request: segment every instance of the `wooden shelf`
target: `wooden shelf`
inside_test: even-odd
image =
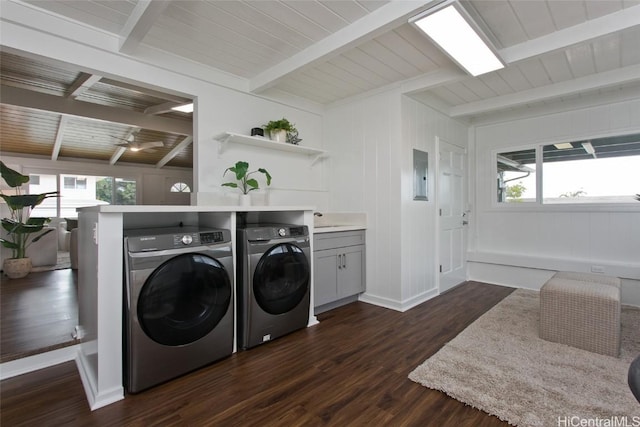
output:
[[[214,139],[220,142],[219,153],[222,153],[225,149],[228,143],[233,143],[259,147],[267,149],[284,151],[306,155],[312,157],[312,165],[317,161],[327,155],[326,151],[298,145],[273,141],[267,138],[243,135],[229,132],[226,132],[214,137]]]

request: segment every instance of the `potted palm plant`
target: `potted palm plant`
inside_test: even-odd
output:
[[[26,256],[26,251],[29,246],[39,240],[45,235],[54,230],[52,229],[43,230],[46,224],[50,222],[50,218],[36,217],[31,217],[31,210],[43,202],[46,198],[59,196],[59,192],[55,191],[39,194],[22,194],[21,186],[29,182],[29,176],[23,175],[7,166],[0,160],[0,173],[8,186],[15,189],[15,194],[9,195],[0,192],[0,196],[7,205],[11,213],[10,218],[1,218],[1,224],[6,234],[0,238],[0,242],[3,246],[12,250],[12,257],[4,260],[3,271],[10,278],[19,278],[24,277],[31,271],[31,260]]]
[[[265,131],[269,131],[270,139],[279,142],[287,142],[287,134],[297,134],[297,130],[294,124],[290,123],[286,118],[281,118],[283,119],[269,121],[264,127]]]
[[[240,189],[242,193],[241,198],[241,205],[250,205],[249,191],[250,192],[259,188],[259,182],[254,178],[250,178],[250,176],[259,172],[265,175],[266,179],[266,185],[269,186],[271,182],[272,178],[268,171],[262,167],[253,171],[249,171],[249,162],[238,161],[234,166],[227,168],[223,174],[223,177],[228,172],[234,173],[237,182],[226,182],[221,185]]]

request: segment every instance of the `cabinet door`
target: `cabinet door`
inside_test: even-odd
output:
[[[364,246],[354,246],[339,249],[338,252],[342,254],[340,267],[338,271],[339,276],[338,291],[338,297],[340,298],[353,295],[364,292],[364,277],[365,253]]]
[[[314,252],[314,305],[315,307],[337,300],[337,295],[338,273],[337,254],[337,250],[323,250]]]

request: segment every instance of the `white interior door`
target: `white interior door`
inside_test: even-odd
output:
[[[438,149],[438,194],[439,224],[438,228],[439,238],[439,291],[443,292],[465,281],[466,277],[466,227],[467,221],[465,209],[466,191],[466,154],[465,149],[438,139],[437,143]]]

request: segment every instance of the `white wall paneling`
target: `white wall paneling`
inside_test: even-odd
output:
[[[465,146],[467,139],[467,126],[405,96],[398,90],[391,90],[330,107],[325,114],[325,147],[332,155],[327,161],[329,196],[329,210],[334,211],[364,211],[367,215],[367,289],[361,300],[402,311],[410,308],[436,295],[438,291],[435,274],[435,205],[433,197],[435,193],[435,141],[437,135]],[[414,148],[429,152],[428,201],[413,201],[413,173],[412,152]]]
[[[497,206],[491,202],[495,192],[494,165],[494,154],[498,150],[629,133],[640,132],[640,101],[635,99],[627,101],[568,111],[554,111],[546,114],[475,126],[471,133],[476,175],[474,190],[477,207],[469,259],[473,262],[469,271],[470,279],[537,289],[544,283],[546,275],[539,274],[536,270],[556,271],[560,270],[601,271],[605,274],[622,277],[624,282],[623,295],[627,303],[640,304],[640,204],[618,205],[571,205]]]

